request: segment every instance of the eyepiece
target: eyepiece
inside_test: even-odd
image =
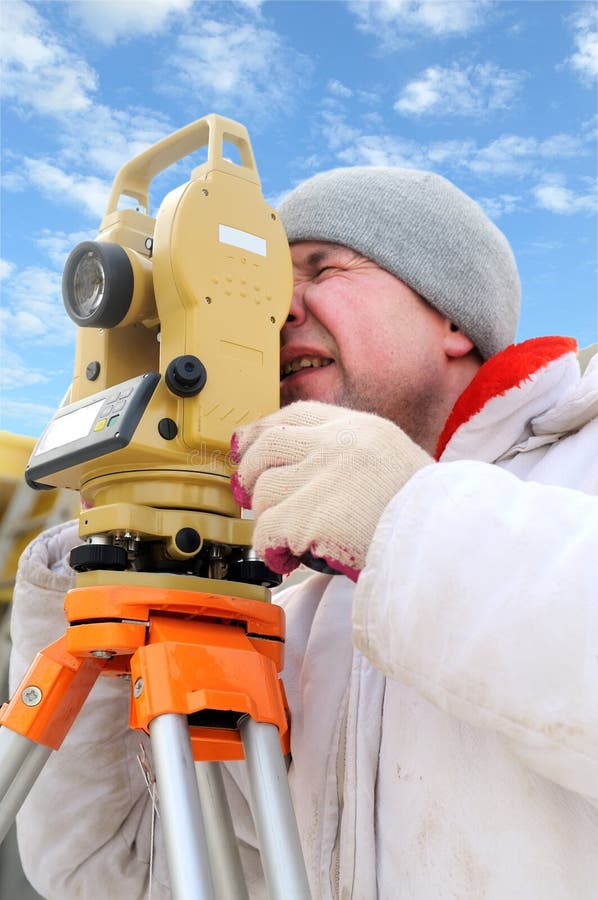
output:
[[[134,279],[132,266],[126,251],[118,244],[88,241],[80,244],[72,251],[67,260],[63,274],[62,287],[63,300],[67,313],[76,324],[82,327],[111,328],[119,324],[125,317],[129,309],[133,295]]]

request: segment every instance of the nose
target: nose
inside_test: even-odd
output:
[[[291,304],[287,318],[286,325],[291,324],[296,326],[301,324],[305,321],[307,313],[304,296],[307,287],[307,283],[295,284],[294,286]]]

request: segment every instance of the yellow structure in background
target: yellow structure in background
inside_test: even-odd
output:
[[[55,524],[76,517],[79,511],[79,498],[77,492],[65,490],[39,491],[32,490],[24,481],[23,474],[36,442],[34,438],[0,431],[0,615],[11,599],[19,557],[27,545],[38,533]]]
[[[35,438],[0,431],[0,703],[8,699],[8,671],[10,651],[9,625],[10,621],[10,606],[19,557],[29,542],[40,532],[46,528],[75,517],[79,509],[79,498],[77,492],[64,490],[34,491],[25,483],[23,474],[35,444]],[[14,827],[0,848],[0,897],[18,897],[22,900],[36,900],[39,896],[27,882],[20,867]]]

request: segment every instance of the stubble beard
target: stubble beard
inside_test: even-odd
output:
[[[399,385],[394,395],[388,390],[381,390],[379,383],[375,384],[344,374],[341,383],[325,397],[315,397],[300,389],[287,389],[283,405],[287,406],[293,402],[315,400],[358,411],[362,411],[383,417],[393,422],[399,427],[416,443],[430,453],[434,452],[441,431],[450,410],[444,409],[440,400],[441,393],[437,386],[425,381],[407,385]]]
[[[377,415],[392,421],[417,444],[430,453],[434,451],[447,414],[441,407],[437,391],[432,390],[428,384],[399,385],[395,394],[380,390],[380,386],[354,382],[349,382],[340,388],[334,401],[336,405]]]

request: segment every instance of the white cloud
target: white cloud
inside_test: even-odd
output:
[[[344,115],[329,109],[323,109],[320,116],[322,124],[322,135],[331,150],[341,150],[357,141],[362,135],[357,127],[348,124]]]
[[[174,130],[165,116],[142,109],[112,110],[105,106],[99,105],[83,113],[72,116],[61,125],[61,147],[52,159],[8,158],[6,162],[14,168],[2,172],[1,183],[4,189],[13,192],[20,192],[32,186],[59,205],[77,206],[99,221],[105,212],[112,180],[122,165]],[[188,179],[187,170],[181,181]],[[97,177],[104,172],[108,178]],[[82,173],[93,172],[98,174],[91,175]]]
[[[0,310],[0,323],[2,332],[17,344],[37,344],[62,346],[74,343],[76,329],[65,312],[61,297],[61,273],[45,268],[32,266],[21,270],[13,269],[3,288],[3,306]]]
[[[467,168],[472,155],[475,151],[474,142],[467,140],[453,140],[434,142],[428,145],[387,134],[356,134],[337,154],[337,158],[345,165],[373,165],[402,167],[437,171],[441,169],[455,170]]]
[[[555,176],[545,180],[534,188],[533,193],[538,206],[551,212],[563,215],[572,215],[582,213],[591,213],[595,215],[598,211],[598,198],[596,190],[585,193],[577,193],[566,187],[559,177]]]
[[[251,115],[255,127],[256,120],[278,114],[288,114],[296,101],[298,86],[311,71],[311,65],[306,58],[301,56],[275,32],[254,21],[229,21],[198,18],[196,26],[177,38],[177,56],[168,62],[175,70],[178,88],[188,93],[190,83],[195,93],[201,95],[203,106],[212,104],[235,112],[235,117]],[[168,84],[172,89],[172,78]]]
[[[173,131],[173,126],[169,119],[159,112],[142,108],[130,107],[125,110],[112,109],[104,105],[97,105],[87,114],[70,123],[65,134],[61,158],[64,162],[81,168],[82,161],[90,169],[113,177],[123,164]]]
[[[60,119],[60,129],[56,135],[61,147],[52,161],[12,159],[7,153],[1,178],[3,189],[15,192],[25,190],[28,182],[42,189],[48,196],[71,203],[80,203],[95,216],[103,214],[109,188],[99,179],[86,174],[78,174],[81,170],[107,174],[113,177],[122,164],[172,131],[172,124],[166,115],[139,107],[117,110],[92,102],[97,80],[96,74],[81,57],[68,50],[61,38],[31,4],[15,0],[10,5],[10,15],[4,12],[2,38],[2,77],[0,81],[0,95],[21,112],[47,115]],[[109,21],[124,23],[134,10],[142,28],[157,28],[161,18],[176,9],[190,6],[188,0],[165,0],[159,3],[143,4],[143,15],[139,15],[140,4],[132,3],[79,2],[72,4],[89,23],[98,15],[108,25]],[[116,7],[123,7],[121,15]]]
[[[508,176],[523,177],[535,171],[544,160],[569,159],[584,156],[586,152],[583,142],[574,136],[561,134],[551,136],[543,140],[515,135],[504,135],[482,148],[473,155],[469,165],[472,171],[481,176]]]
[[[537,139],[518,135],[504,135],[474,153],[469,165],[476,174],[484,176],[522,176],[527,173],[537,157],[538,151],[538,144]]]
[[[562,249],[565,245],[563,241],[549,240],[540,240],[529,241],[522,251],[531,254],[552,254]]]
[[[63,115],[88,109],[97,84],[97,76],[84,60],[67,49],[32,6],[19,0],[12,0],[9,10],[5,9],[0,40],[0,57],[2,61],[2,77],[0,81],[0,95],[20,110],[31,110],[44,115]]]
[[[11,315],[11,332],[17,337],[21,336],[33,341],[37,338],[41,337],[45,334],[46,330],[44,323],[39,316],[25,310],[16,310]]]
[[[598,113],[596,113],[586,121],[582,122],[581,131],[583,138],[595,146],[598,144]]]
[[[168,114],[138,106],[118,109],[90,102],[96,81],[93,69],[65,48],[63,41],[32,5],[16,0],[8,40],[3,86],[5,97],[13,97],[21,111],[49,114],[60,119],[60,129],[56,134],[58,149],[53,158],[35,158],[31,152],[26,160],[6,158],[1,178],[3,188],[17,193],[31,185],[58,204],[78,205],[97,219],[104,214],[111,184],[101,178],[104,173],[111,182],[121,165],[175,130]],[[170,79],[161,78],[188,96],[190,79],[201,94],[203,107],[228,105],[231,115],[237,106],[260,117],[290,111],[294,92],[293,69],[299,58],[275,33],[259,25],[259,3],[248,2],[235,15],[241,25],[205,20],[206,5],[195,15],[196,29],[191,28],[191,13],[181,37],[176,39],[177,53],[169,56],[165,66],[170,67]],[[186,0],[168,0],[147,4],[124,2],[74,2],[69,8],[83,27],[97,28],[106,41],[134,28],[145,34],[163,28],[175,13],[182,15],[196,5]],[[189,172],[184,163],[155,182],[156,199],[160,199],[180,170],[187,179]],[[172,79],[172,66],[181,80]],[[69,96],[58,96],[63,88]]]
[[[64,232],[52,232],[45,229],[36,238],[36,243],[46,254],[52,263],[59,269],[63,268],[67,257],[76,245],[84,241],[93,240],[97,237],[97,230],[91,230],[83,232],[76,232],[68,234]]]
[[[492,63],[486,63],[460,68],[456,65],[446,68],[435,66],[429,67],[415,79],[405,86],[394,106],[395,110],[404,115],[423,116],[428,115],[471,116],[508,108],[518,93],[524,76],[520,73],[511,72],[500,68]]]
[[[325,143],[337,162],[348,165],[384,165],[452,172],[469,171],[482,178],[541,176],[547,161],[551,162],[581,158],[588,154],[588,143],[585,137],[565,134],[554,134],[542,140],[532,137],[510,134],[504,135],[481,147],[471,138],[426,142],[413,141],[384,131],[365,130],[353,121],[349,122],[343,112],[324,107],[320,112],[319,121],[320,132]]]
[[[598,13],[594,3],[590,3],[581,9],[572,20],[573,27],[575,51],[567,61],[571,66],[581,77],[585,81],[595,88],[598,71]]]
[[[348,4],[350,10],[357,19],[359,29],[375,36],[379,39],[382,47],[392,49],[405,43],[406,37],[419,33],[439,37],[458,34],[467,34],[479,26],[490,3],[486,0],[356,0]]]
[[[275,194],[266,196],[265,199],[268,204],[275,209],[279,208],[278,207],[289,193],[291,189],[286,189]]]
[[[3,398],[2,407],[3,416],[18,421],[20,420],[26,423],[25,427],[28,433],[38,428],[40,433],[57,411],[55,407],[29,402],[13,401]]]
[[[529,208],[530,200],[548,211],[564,214],[591,212],[596,210],[595,195],[588,190],[576,193],[562,184],[556,176],[549,178],[544,174],[547,165],[584,157],[588,152],[588,143],[583,132],[581,137],[560,133],[542,139],[518,135],[504,135],[481,148],[473,139],[457,139],[425,143],[406,139],[391,133],[368,133],[346,118],[338,109],[332,110],[324,106],[319,115],[319,132],[335,164],[392,166],[435,171],[452,178],[467,172],[485,180],[523,178],[536,180],[536,188],[519,191],[504,189],[490,195],[482,194],[478,201],[492,219],[496,219]],[[313,165],[305,160],[305,169],[317,170],[330,165],[330,161],[317,158]]]
[[[438,141],[432,143],[425,148],[425,153],[427,161],[427,165],[433,169],[440,167],[452,169],[459,169],[466,168],[470,159],[475,154],[477,149],[474,141],[467,139],[455,139],[453,140]]]
[[[537,142],[539,155],[544,158],[574,158],[585,154],[582,140],[575,136],[569,134],[559,133],[544,139]]]
[[[339,81],[335,79],[330,79],[327,85],[327,90],[333,95],[339,97],[345,98],[349,98],[353,96],[353,91],[347,87]]]
[[[4,191],[17,193],[27,189],[27,182],[20,171],[14,170],[10,171],[3,171],[0,175],[0,185]]]
[[[349,165],[361,165],[392,166],[410,168],[426,168],[427,158],[425,150],[414,142],[401,139],[391,135],[359,135],[336,154],[342,163]]]
[[[96,40],[107,45],[111,45],[118,41],[155,34],[172,25],[180,25],[180,16],[190,10],[194,0],[101,0],[101,2],[83,2],[75,0],[69,3],[69,9],[72,17],[81,27]]]
[[[31,184],[37,187],[47,196],[55,200],[67,200],[70,205],[75,205],[96,218],[101,218],[105,212],[109,193],[109,183],[94,176],[83,176],[76,173],[68,174],[57,166],[44,160],[34,159],[26,157],[23,161],[24,170]]]
[[[0,258],[0,280],[4,280],[10,276],[14,269],[14,264],[7,260]]]
[[[31,368],[23,359],[19,354],[4,346],[2,355],[3,357],[3,364],[0,370],[0,386],[3,389],[17,389],[36,384],[46,383],[50,380],[50,376],[45,372]],[[7,412],[5,398],[3,398],[2,406],[3,412]]]
[[[510,194],[499,194],[494,197],[478,197],[477,201],[491,219],[495,220],[500,218],[504,215],[508,215],[521,209],[522,202],[522,198],[518,196]]]

